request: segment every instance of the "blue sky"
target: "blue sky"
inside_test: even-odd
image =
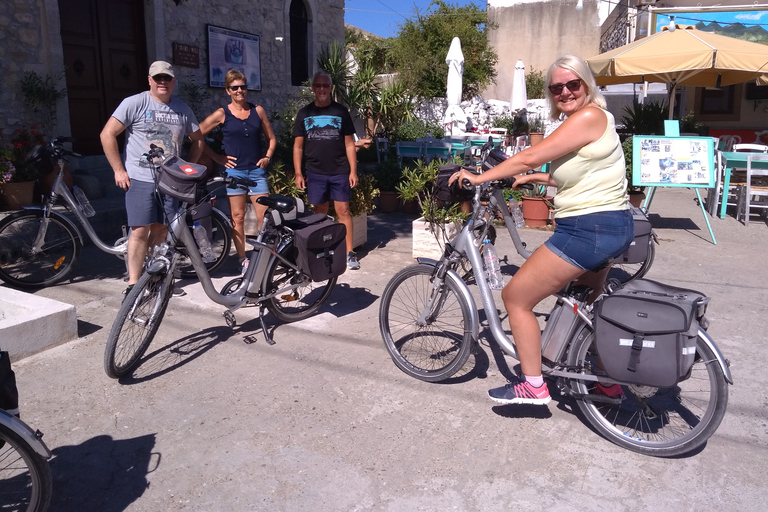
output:
[[[414,17],[416,7],[422,12],[426,12],[431,0],[346,0],[345,22],[367,31],[383,37],[395,37],[399,31],[399,24],[403,23],[408,19]],[[445,0],[448,5],[458,5],[462,6],[474,4],[485,10],[486,0]]]
[[[399,25],[415,15],[415,8],[425,13],[432,0],[346,0],[345,22],[362,29],[384,37],[396,36],[399,31]],[[739,22],[746,25],[759,24],[768,31],[768,11],[753,11],[751,12],[703,13],[681,13],[676,16],[676,23],[693,25],[700,20],[705,22],[716,21],[723,23]],[[448,5],[464,5],[474,4],[485,10],[486,0],[445,0]],[[660,14],[657,28],[669,23],[669,19]]]

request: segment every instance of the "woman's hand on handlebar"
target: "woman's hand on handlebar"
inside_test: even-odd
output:
[[[454,173],[449,179],[449,185],[452,185],[453,183],[458,181],[459,184],[462,188],[466,182],[469,182],[472,186],[482,183],[481,176],[470,172],[464,169],[460,169],[460,170]]]

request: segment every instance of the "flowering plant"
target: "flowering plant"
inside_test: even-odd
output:
[[[25,159],[27,154],[37,145],[44,145],[46,142],[44,134],[44,130],[42,126],[31,126],[16,129],[8,144],[0,146],[0,183],[34,181],[37,176],[37,170],[33,167],[26,164]]]

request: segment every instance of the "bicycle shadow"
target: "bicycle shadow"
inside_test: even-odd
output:
[[[87,440],[80,444],[58,447],[53,450],[54,457],[50,462],[53,480],[53,496],[49,512],[78,512],[86,510],[97,510],[101,512],[119,512],[127,509],[150,487],[146,475],[156,470],[161,460],[161,454],[152,451],[156,443],[155,433],[128,439],[116,440],[107,435],[100,435]]]

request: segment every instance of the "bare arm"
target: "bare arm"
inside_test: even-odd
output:
[[[302,162],[304,141],[304,137],[294,137],[293,157],[295,177],[295,185],[301,190],[305,190],[305,184],[304,177],[302,173]]]
[[[117,140],[117,136],[121,134],[125,129],[125,125],[114,117],[110,117],[104,127],[100,135],[100,138],[105,155],[115,175],[115,182],[117,186],[124,190],[128,190],[130,186],[130,180],[127,173],[120,156]]]
[[[353,135],[346,135],[345,138],[345,149],[350,168],[350,173],[349,180],[351,188],[355,188],[358,183],[357,166],[356,153],[357,149]]]
[[[260,159],[258,163],[259,167],[265,168],[271,161],[271,159],[274,154],[276,147],[276,137],[274,133],[265,110],[261,106],[257,106],[256,109],[262,121],[262,130],[268,142],[268,147],[264,158]]]
[[[219,108],[206,118],[200,125],[200,132],[204,136],[223,123],[225,119],[225,114],[223,108]],[[212,150],[204,140],[203,141],[202,153],[213,161],[228,168],[233,168],[236,164],[236,159],[231,159],[225,155],[219,154]]]
[[[192,143],[189,153],[189,160],[192,162],[198,162],[203,152],[203,149],[206,145],[203,139],[203,135],[199,129],[188,136],[191,139]]]

